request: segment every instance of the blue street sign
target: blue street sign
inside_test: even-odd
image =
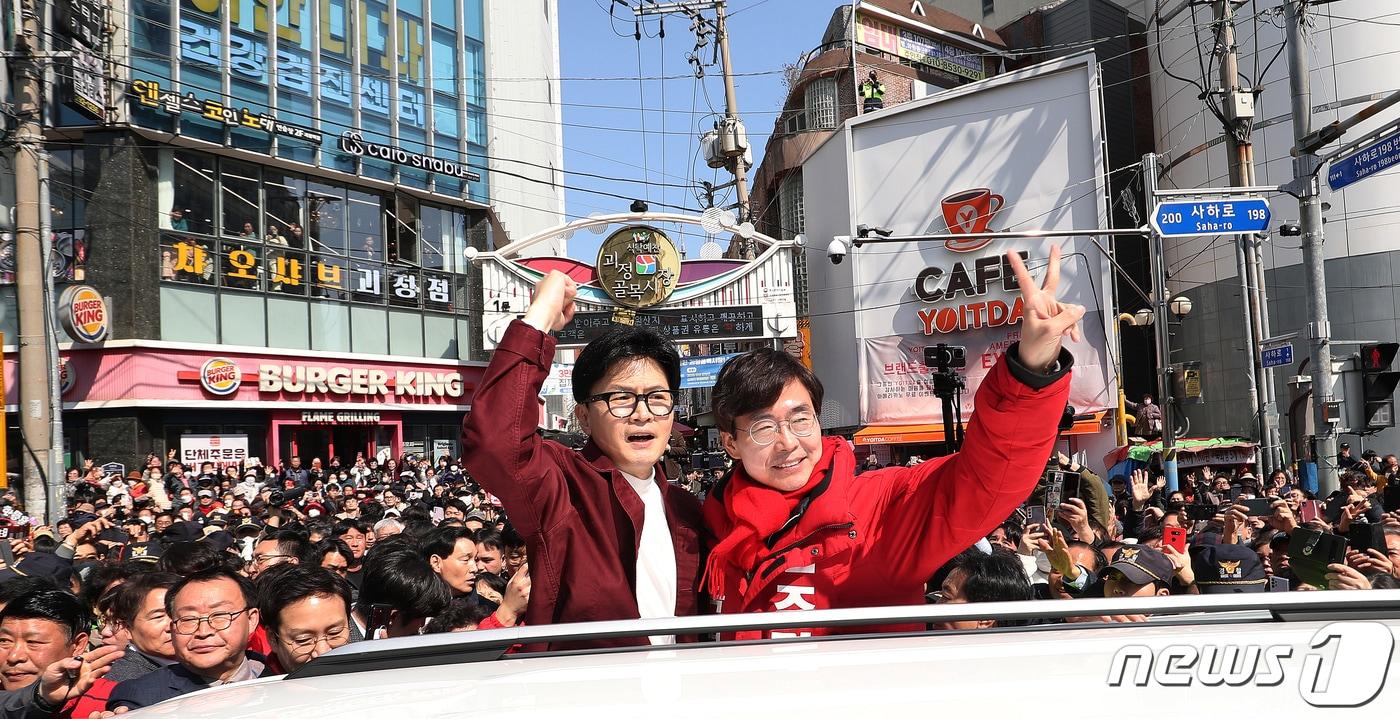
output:
[[[1262,366],[1265,368],[1288,366],[1293,363],[1293,347],[1291,343],[1283,344],[1264,348],[1262,352]]]
[[[1151,226],[1164,237],[1187,237],[1253,233],[1267,230],[1271,216],[1267,200],[1259,197],[1242,197],[1195,200],[1169,201],[1159,203],[1154,210],[1151,219]]]
[[[1400,164],[1400,130],[1342,158],[1335,160],[1330,164],[1328,178],[1329,186],[1335,191],[1380,172]]]
[[[687,389],[711,387],[715,385],[720,371],[727,362],[739,354],[726,354],[722,355],[697,356],[681,358],[681,380],[680,389]]]

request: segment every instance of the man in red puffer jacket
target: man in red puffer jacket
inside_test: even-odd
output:
[[[856,475],[856,460],[846,439],[820,436],[821,384],[811,371],[783,352],[764,348],[730,361],[721,372],[713,393],[713,409],[726,451],[739,460],[730,476],[714,489],[702,512],[717,542],[707,562],[705,586],[718,611],[726,613],[923,604],[925,584],[939,566],[990,532],[1027,498],[1045,468],[1068,397],[1072,357],[1060,344],[1066,333],[1076,339],[1084,308],[1056,301],[1060,250],[1053,249],[1044,286],[1037,287],[1018,256],[1009,254],[1022,292],[1025,319],[1020,338],[982,381],[962,451],[907,467],[891,467]],[[765,631],[767,636],[808,636],[820,630]]]

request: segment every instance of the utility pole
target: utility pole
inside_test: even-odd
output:
[[[1320,160],[1308,141],[1312,133],[1312,111],[1308,60],[1301,19],[1306,7],[1306,0],[1285,0],[1286,37],[1295,142],[1293,153],[1294,185],[1299,201],[1301,238],[1308,323],[1307,330],[1310,352],[1311,388],[1315,431],[1312,454],[1317,467],[1320,496],[1327,496],[1339,487],[1336,463],[1337,445],[1336,427],[1329,421],[1327,407],[1333,400],[1333,378],[1325,274],[1324,233],[1318,172]]]
[[[1170,355],[1170,330],[1169,293],[1166,284],[1165,254],[1163,239],[1160,232],[1150,228],[1149,241],[1149,254],[1153,297],[1155,346],[1158,375],[1158,398],[1163,418],[1161,455],[1168,493],[1179,490],[1179,481],[1175,448],[1175,415],[1173,395],[1173,372]],[[1145,199],[1150,214],[1156,200],[1158,176],[1158,156],[1149,152],[1142,158],[1142,168]]]
[[[1268,335],[1268,328],[1264,327],[1262,269],[1252,266],[1258,259],[1253,234],[1237,236],[1235,244],[1237,269],[1244,312],[1244,336],[1250,351],[1250,361],[1246,366],[1248,399],[1253,411],[1261,449],[1261,471],[1266,474],[1274,470],[1273,442],[1277,437],[1275,407],[1270,398],[1272,387],[1270,375],[1263,365],[1261,340]],[[1219,77],[1226,121],[1225,132],[1231,187],[1253,186],[1251,126],[1255,114],[1253,88],[1239,88],[1238,58],[1233,10],[1235,0],[1219,0],[1214,6],[1220,64]]]
[[[731,57],[725,10],[725,4],[722,0],[715,3],[717,35],[719,45],[725,89],[726,115],[722,132],[733,133],[743,133],[743,127],[740,120]],[[738,218],[741,223],[750,220],[749,192],[747,187],[745,153],[747,149],[746,137],[743,145],[732,159],[732,171],[734,176],[738,203]]]
[[[680,12],[691,18],[695,23],[710,23],[698,13],[702,10],[714,10],[717,15],[713,23],[725,86],[725,116],[716,126],[718,147],[727,159],[727,168],[733,173],[737,199],[738,223],[751,222],[749,191],[746,174],[747,170],[746,155],[749,147],[745,128],[740,118],[727,27],[725,0],[693,0],[677,2],[659,3],[654,0],[644,0],[648,3],[632,8],[636,16],[661,15]],[[745,249],[742,255],[752,260],[751,249]]]
[[[20,121],[14,140],[16,193],[15,271],[19,320],[19,419],[23,446],[21,450],[25,508],[28,515],[43,517],[52,522],[63,507],[50,506],[48,491],[62,479],[52,476],[50,461],[52,438],[48,357],[48,328],[45,304],[44,277],[48,270],[41,228],[40,167],[44,150],[40,119],[42,78],[39,59],[41,53],[39,19],[40,7],[36,0],[23,0],[21,37],[12,65],[15,69],[15,109]]]

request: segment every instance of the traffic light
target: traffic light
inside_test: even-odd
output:
[[[1393,394],[1400,381],[1400,372],[1391,370],[1392,365],[1400,348],[1400,344],[1392,342],[1362,345],[1360,354],[1361,358],[1364,408],[1363,419],[1365,429],[1375,429],[1395,426]]]

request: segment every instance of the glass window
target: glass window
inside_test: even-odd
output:
[[[329,54],[348,62],[353,56],[353,37],[350,32],[350,13],[347,9],[347,0],[320,0],[319,28],[320,32],[320,52],[323,62]],[[303,39],[303,47],[309,51],[310,47]]]
[[[798,169],[790,172],[782,179],[779,189],[781,236],[785,241],[790,241],[798,234],[804,232],[803,185],[802,171]]]
[[[308,225],[312,242],[311,249],[318,252],[344,255],[347,250],[347,240],[346,215],[347,211],[346,190],[341,187],[313,181],[307,184]]]
[[[328,303],[313,303],[310,309],[311,319],[311,342],[313,350],[332,352],[349,352],[351,348],[350,306]]]
[[[222,93],[225,68],[223,56],[226,47],[237,51],[232,40],[223,34],[220,14],[222,3],[213,3],[212,12],[206,12],[196,3],[184,3],[180,9],[179,34],[180,94],[193,94],[199,103],[208,100],[223,101]],[[195,137],[220,144],[224,143],[225,123],[221,120],[215,121],[187,112],[179,116],[181,131]]]
[[[347,211],[348,239],[350,255],[355,259],[379,262],[384,261],[384,239],[382,199],[379,195],[351,189],[348,193]]]
[[[385,267],[377,263],[359,262],[354,262],[351,266],[350,288],[352,301],[369,304],[384,304],[386,297],[387,277]]]
[[[306,246],[303,213],[306,194],[306,182],[302,176],[270,171],[265,176],[264,184],[266,217],[265,242],[303,250]]]
[[[469,142],[478,145],[485,145],[487,141],[486,115],[483,109],[472,106],[468,108],[467,117],[467,138]]]
[[[484,41],[484,23],[483,0],[463,0],[463,14],[465,21],[465,30],[468,37]]]
[[[269,246],[266,250],[267,283],[269,291],[286,295],[306,296],[310,281],[308,274],[307,255],[303,253],[280,250]]]
[[[457,139],[461,136],[460,123],[460,117],[456,98],[440,94],[435,94],[433,112],[434,124],[436,135],[435,145],[437,149],[449,149],[455,152],[458,147]]]
[[[353,98],[354,86],[350,66],[329,58],[323,53],[320,69],[320,80],[317,85],[321,101],[320,123],[323,134],[323,164],[331,168],[355,174],[359,172],[355,156],[341,151],[338,143],[343,133],[356,130],[351,102]]]
[[[433,25],[451,29],[455,34],[455,28],[459,27],[457,19],[457,3],[453,0],[431,0],[430,8]]]
[[[219,296],[220,316],[229,319],[220,323],[220,341],[226,344],[257,347],[267,345],[265,297],[255,294],[225,293]]]
[[[293,349],[309,349],[309,329],[308,303],[302,300],[274,297],[268,297],[267,301],[268,325],[268,346]]]
[[[383,308],[351,306],[351,329],[352,351],[357,353],[378,354],[385,354],[389,353],[387,310]]]
[[[259,199],[260,170],[259,166],[223,159],[221,166],[221,182],[222,214],[221,231],[222,235],[260,241],[262,236],[261,220],[262,216]]]
[[[423,327],[421,315],[415,311],[389,309],[389,328],[390,350],[392,354],[422,357],[423,353]]]
[[[390,245],[388,255],[388,263],[419,264],[418,243],[419,219],[419,205],[416,199],[403,195],[396,195],[395,200],[395,208],[390,214],[390,225],[389,229]]]
[[[388,298],[391,305],[401,307],[417,307],[421,305],[422,293],[422,283],[418,272],[411,269],[403,269],[391,267],[387,271],[388,285]]]
[[[255,242],[245,242],[225,240],[221,244],[221,283],[225,288],[244,290],[262,290],[261,275],[261,259],[263,248]]]
[[[188,234],[169,232],[161,233],[161,279],[169,281],[212,286],[215,282],[215,269],[216,259],[212,242]]]
[[[441,270],[446,268],[444,255],[446,247],[450,246],[451,220],[451,213],[434,207],[423,207],[422,212],[421,235],[421,265],[424,269]]]
[[[836,125],[836,83],[834,78],[818,78],[810,83],[805,90],[805,109],[808,116],[808,124],[811,129],[833,129]]]
[[[216,195],[214,163],[211,157],[196,153],[176,150],[173,154],[172,177],[173,202],[161,227],[174,230],[208,234],[214,234],[214,203]]]
[[[448,316],[426,315],[423,317],[424,325],[425,356],[434,358],[457,359],[457,348],[454,317]]]
[[[459,66],[455,32],[434,28],[432,35],[432,84],[436,91],[454,96],[457,94],[457,82],[459,78]]]
[[[483,44],[469,40],[465,42],[463,65],[466,82],[466,91],[468,102],[477,105],[485,105],[486,100]]]
[[[160,289],[160,303],[161,339],[167,341],[179,341],[212,344],[218,344],[218,316],[217,294],[211,290],[195,287],[172,285],[163,285]]]
[[[311,284],[312,296],[328,299],[343,300],[348,299],[351,283],[351,271],[349,263],[342,257],[327,255],[312,255],[312,267],[308,279]]]

